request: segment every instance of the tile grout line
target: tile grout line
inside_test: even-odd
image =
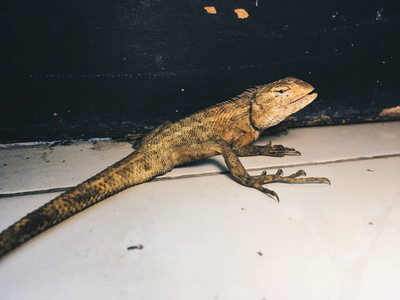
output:
[[[321,165],[341,163],[356,161],[360,161],[377,159],[397,157],[400,157],[400,153],[393,154],[379,155],[367,157],[361,157],[342,159],[326,161],[318,162],[307,162],[295,164],[266,166],[265,167],[249,168],[245,168],[248,172],[269,170],[274,169],[286,168],[308,166]],[[164,177],[155,178],[151,181],[157,182],[158,181],[164,181],[181,179],[190,178],[202,177],[211,176],[221,175],[231,173],[227,170],[225,171],[212,172],[197,174],[193,174],[183,175]]]
[[[400,153],[393,153],[395,154],[375,155],[373,156],[349,158],[333,160],[318,162],[308,162],[296,164],[267,166],[263,167],[251,168],[246,169],[248,172],[259,171],[274,169],[287,168],[296,167],[311,166],[333,164],[351,162],[358,161],[362,161],[387,158],[400,157]],[[23,196],[43,194],[59,192],[63,192],[73,187],[73,186],[69,187],[65,187],[46,189],[30,191],[20,192],[4,193],[0,193],[0,198]],[[227,170],[225,171],[211,172],[205,173],[174,176],[170,176],[162,177],[155,178],[148,182],[153,182],[174,180],[211,176],[222,175],[231,173]]]
[[[69,186],[71,187],[66,187],[54,188],[37,190],[20,192],[2,193],[0,193],[0,199],[3,198],[14,197],[21,196],[25,196],[43,194],[59,192],[63,192],[73,187],[74,186]]]
[[[261,167],[257,168],[247,169],[246,170],[250,172],[253,171],[258,171],[266,169],[286,168],[304,166],[324,165],[329,164],[333,164],[350,162],[357,161],[364,161],[376,159],[391,158],[396,157],[400,157],[400,153],[394,153],[392,154],[376,155],[372,156],[358,157],[340,159],[334,160],[330,160],[318,162],[311,162],[313,161],[303,163],[287,165],[276,166],[266,167]]]

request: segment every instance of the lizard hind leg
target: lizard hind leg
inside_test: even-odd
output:
[[[253,176],[249,175],[245,168],[244,168],[237,155],[238,154],[225,140],[217,138],[215,140],[203,143],[201,147],[208,148],[206,149],[220,153],[223,157],[231,173],[236,179],[238,181],[245,186],[254,188],[275,198],[279,203],[279,197],[275,192],[264,187],[263,184],[267,184],[273,182],[303,183],[306,182],[323,182],[330,183],[328,179],[324,178],[319,178],[309,177],[297,178],[300,176],[304,176],[306,175],[304,171],[300,170],[293,174],[288,176],[282,176],[283,172],[280,168],[276,174],[267,175],[265,171],[260,176]]]
[[[256,176],[250,176],[243,166],[234,150],[230,147],[229,143],[222,139],[216,139],[209,142],[204,143],[202,146],[220,153],[223,157],[231,173],[236,179],[238,181],[245,186],[254,188],[262,192],[270,195],[276,198],[279,203],[279,198],[277,194],[273,191],[263,187],[261,183]]]

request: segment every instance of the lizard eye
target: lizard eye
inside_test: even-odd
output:
[[[289,88],[287,87],[278,87],[277,89],[276,87],[275,93],[282,94],[283,94],[289,90]]]

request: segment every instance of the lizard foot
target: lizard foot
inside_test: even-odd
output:
[[[280,202],[278,195],[275,192],[264,187],[261,185],[273,182],[300,183],[311,182],[326,183],[331,184],[328,178],[320,177],[309,177],[297,178],[300,176],[306,176],[305,170],[300,170],[288,176],[282,176],[284,172],[280,169],[274,174],[267,175],[266,171],[263,171],[261,175],[256,176],[252,176],[246,180],[245,185],[255,188],[259,190],[264,193],[268,194],[276,198],[277,201]]]
[[[293,148],[283,147],[285,146],[279,145],[271,145],[271,144],[270,140],[264,147],[263,145],[263,155],[277,157],[282,157],[286,155],[301,155],[301,153]]]
[[[249,176],[244,179],[243,179],[242,183],[247,186],[250,187],[254,188],[266,194],[268,194],[275,198],[278,201],[276,202],[280,202],[278,195],[272,190],[266,188],[262,186],[258,179],[258,176]]]
[[[253,178],[257,180],[259,184],[265,184],[273,182],[299,183],[313,182],[322,183],[326,183],[331,184],[329,180],[329,179],[322,177],[307,177],[297,178],[300,176],[306,176],[306,174],[304,170],[299,170],[295,173],[292,174],[288,176],[283,176],[282,177],[283,173],[282,169],[280,169],[274,174],[267,175],[266,171],[263,171],[261,175],[257,176],[253,176]]]

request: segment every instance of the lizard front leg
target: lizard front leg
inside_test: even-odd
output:
[[[304,170],[300,170],[293,174],[288,176],[282,176],[283,172],[280,168],[275,175],[267,175],[265,171],[260,176],[250,176],[240,161],[236,153],[237,151],[232,149],[231,145],[223,139],[218,139],[204,143],[202,146],[209,150],[211,150],[220,153],[223,157],[232,175],[243,185],[254,188],[274,197],[279,201],[279,197],[275,192],[264,187],[261,185],[273,182],[302,183],[308,182],[329,183],[331,182],[326,178],[307,177],[301,178],[296,178],[305,174]],[[296,152],[294,149],[288,148],[281,146],[283,151]],[[253,153],[256,152],[258,148],[248,147],[247,147],[241,149],[250,149],[248,153],[256,149]],[[258,147],[264,148],[261,146],[253,146]],[[255,154],[248,154],[253,155]]]
[[[277,194],[273,191],[266,188],[262,186],[262,180],[260,180],[259,176],[250,176],[239,160],[237,155],[228,142],[222,139],[218,139],[204,143],[201,145],[210,151],[214,151],[222,155],[232,175],[242,184],[248,187],[251,187],[273,196],[277,199],[279,199]]]

